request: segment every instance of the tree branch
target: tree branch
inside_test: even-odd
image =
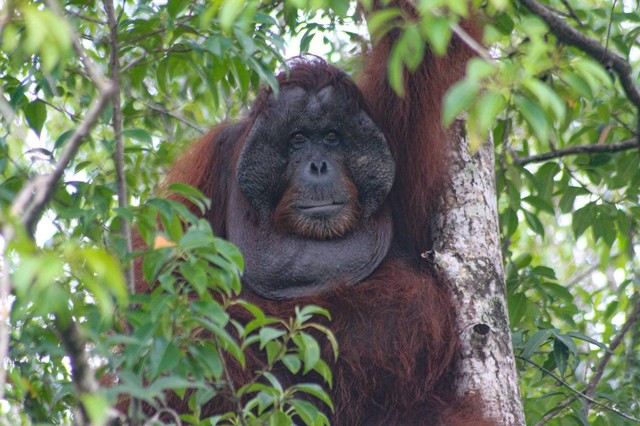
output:
[[[91,79],[98,89],[98,97],[91,104],[84,119],[69,139],[52,172],[37,176],[24,185],[12,203],[10,211],[11,216],[22,223],[30,237],[33,237],[35,227],[45,207],[68,166],[75,156],[84,139],[97,122],[113,94],[115,88],[110,80],[105,79],[101,71],[87,56],[76,33],[71,31],[71,42]],[[72,379],[79,394],[95,393],[98,388],[85,351],[86,342],[80,333],[78,325],[71,319],[69,323],[63,326],[57,321],[53,329],[59,333],[61,341],[72,360]],[[0,360],[4,360],[8,351],[9,332],[7,326],[10,313],[9,296],[11,289],[9,272],[10,266],[5,253],[3,253],[3,275],[0,285]],[[2,228],[7,246],[15,237],[16,229],[9,223]],[[56,0],[47,0],[47,4],[55,15],[62,16]],[[4,388],[6,383],[6,374],[3,368],[4,363],[0,362],[0,388]],[[80,403],[82,413],[78,420],[78,424],[89,424],[86,415]]]
[[[595,405],[597,405],[604,409],[608,410],[626,419],[636,422],[640,423],[640,419],[638,419],[632,416],[600,402],[585,394],[569,384],[561,378],[546,368],[526,358],[516,355],[516,359],[517,358],[537,368],[543,372],[551,377],[563,386],[568,389],[576,395],[590,402]]]
[[[582,154],[613,153],[638,148],[638,142],[634,139],[624,141],[610,144],[595,144],[579,145],[556,150],[550,152],[524,157],[520,157],[513,153],[514,157],[514,164],[519,165],[525,165],[530,163],[546,161],[552,159],[563,157],[571,155]]]
[[[56,185],[63,175],[66,168],[75,156],[83,140],[98,120],[109,100],[113,90],[109,82],[102,93],[92,104],[83,121],[70,138],[52,173],[37,176],[25,185],[15,198],[11,209],[13,216],[20,218],[30,235],[33,235],[35,226],[46,204],[52,196]],[[4,235],[8,239],[12,238],[14,234]]]
[[[613,69],[618,76],[623,89],[627,97],[638,110],[638,127],[640,131],[640,91],[635,84],[635,80],[632,74],[632,69],[630,65],[624,58],[608,49],[596,40],[589,37],[572,27],[562,19],[555,15],[542,4],[535,0],[520,0],[520,2],[531,12],[544,20],[550,30],[561,42],[578,48],[590,56],[608,69]],[[640,132],[638,132],[638,144],[640,144]]]
[[[11,105],[7,102],[5,98],[1,87],[0,88],[0,113],[4,118],[8,128],[10,124],[15,117],[15,113]],[[0,16],[0,40],[2,39],[2,35],[5,27],[8,22],[10,22],[13,15],[15,3],[14,1],[8,1],[5,5],[5,13]]]
[[[633,305],[633,308],[622,327],[616,333],[609,346],[609,351],[606,351],[600,360],[594,371],[584,392],[585,395],[592,396],[595,392],[596,387],[603,375],[605,368],[617,347],[621,344],[626,334],[630,331],[632,327],[640,321],[640,295],[636,295],[636,299]],[[585,409],[588,410],[588,401]]]
[[[96,393],[99,387],[89,363],[88,355],[85,350],[86,346],[86,340],[77,325],[73,320],[68,324],[64,324],[57,318],[55,323],[51,326],[64,348],[71,361],[71,376],[77,393],[80,395],[87,393]],[[80,406],[80,419],[76,419],[76,423],[89,425],[90,423],[88,416],[82,404]]]
[[[530,11],[544,20],[553,34],[564,43],[578,48],[606,67],[614,70],[619,77],[623,88],[629,99],[636,107],[640,107],[640,91],[635,85],[630,64],[622,57],[612,51],[608,50],[597,41],[587,36],[570,26],[563,20],[553,14],[539,2],[535,0],[520,0]]]
[[[122,134],[123,126],[123,119],[121,105],[120,71],[119,56],[118,33],[115,11],[112,0],[104,0],[104,6],[110,33],[110,42],[111,46],[110,61],[111,79],[114,85],[114,89],[112,97],[113,111],[112,124],[116,143],[114,155],[114,159],[118,191],[118,204],[120,208],[126,209],[128,206],[128,197],[126,185],[126,179],[124,167],[124,143]],[[133,250],[132,242],[131,227],[128,219],[123,216],[121,234],[125,241],[127,252],[131,253]],[[131,294],[135,294],[135,276],[132,260],[129,260],[126,265],[126,276],[127,284]]]
[[[2,253],[2,268],[0,271],[0,362],[0,389],[0,400],[4,399],[6,379],[7,374],[4,360],[7,359],[9,348],[10,333],[9,326],[11,308],[10,291],[11,293],[10,267],[6,252],[7,248],[5,247]]]
[[[561,412],[575,401],[578,399],[575,397],[571,397],[566,400],[558,405],[554,410],[549,412],[542,417],[534,426],[542,426],[546,424],[550,420],[560,414]]]

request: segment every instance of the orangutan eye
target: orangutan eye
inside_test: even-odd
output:
[[[291,140],[291,146],[296,149],[301,148],[307,139],[307,137],[302,133],[299,132],[292,135]]]
[[[332,131],[325,135],[325,141],[330,145],[337,145],[339,142],[339,137],[337,133]]]

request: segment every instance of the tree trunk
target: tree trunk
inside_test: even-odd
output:
[[[451,182],[446,191],[444,206],[436,224],[436,242],[433,253],[426,254],[445,275],[450,284],[457,315],[457,328],[461,337],[462,354],[457,371],[456,385],[460,394],[475,393],[483,402],[485,415],[496,420],[499,425],[525,425],[516,371],[506,303],[506,292],[499,233],[494,170],[493,140],[487,141],[475,154],[470,153],[463,122],[459,119],[452,128],[452,147]]]

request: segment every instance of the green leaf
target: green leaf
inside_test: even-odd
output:
[[[333,383],[333,377],[331,369],[327,363],[321,359],[315,364],[314,371],[320,375],[327,384],[331,387]]]
[[[315,305],[308,305],[301,308],[296,307],[296,315],[297,321],[301,324],[311,319],[313,315],[320,315],[330,320],[331,318],[330,312],[326,309]]]
[[[200,324],[213,333],[213,334],[217,339],[223,349],[231,355],[244,367],[245,363],[245,357],[242,350],[235,340],[226,330],[215,323],[207,319],[196,316],[195,320]]]
[[[396,94],[401,97],[404,96],[405,91],[404,76],[404,71],[403,54],[401,46],[396,43],[392,48],[388,64],[388,78],[390,85]]]
[[[261,351],[268,342],[279,338],[284,335],[285,335],[285,331],[271,327],[264,327],[259,330],[260,346]]]
[[[604,350],[608,352],[611,352],[608,346],[582,333],[578,332],[569,332],[565,335],[582,340],[597,346]]]
[[[301,360],[295,355],[284,355],[281,360],[282,362],[288,369],[290,371],[294,374],[298,373],[302,365]]]
[[[555,363],[558,370],[562,376],[564,376],[568,365],[569,352],[568,349],[564,343],[558,339],[554,339],[553,354]]]
[[[449,20],[445,17],[436,17],[432,15],[428,15],[421,21],[421,29],[426,38],[436,55],[443,56],[446,52],[450,42],[452,33]]]
[[[402,61],[410,71],[415,71],[422,61],[424,56],[425,48],[424,42],[416,25],[408,25],[405,29],[400,37],[397,41],[396,44],[402,55]]]
[[[209,232],[203,232],[203,229],[199,227],[190,227],[178,243],[179,247],[184,250],[191,250],[199,248],[214,248],[215,246],[213,235],[209,227]]]
[[[218,16],[220,23],[221,28],[228,34],[232,26],[242,11],[243,7],[245,6],[245,2],[239,1],[223,1],[219,11]]]
[[[169,0],[167,4],[167,9],[170,15],[174,18],[191,2],[188,0]]]
[[[339,354],[338,343],[333,333],[329,328],[319,324],[313,323],[304,326],[307,327],[314,328],[322,332],[329,341],[331,343],[334,357],[335,360],[337,360]]]
[[[54,149],[58,149],[66,144],[66,143],[69,139],[75,132],[75,130],[67,130],[61,134],[55,142],[54,147]],[[76,166],[76,171],[78,167],[79,166]]]
[[[237,267],[239,272],[244,271],[244,260],[241,251],[233,244],[223,239],[215,238],[215,246],[219,254],[230,262]]]
[[[549,136],[551,132],[551,128],[544,112],[539,106],[523,96],[515,96],[515,102],[520,112],[527,122],[532,133],[543,143],[547,142]]]
[[[556,340],[558,340],[562,342],[566,347],[570,355],[577,356],[579,355],[577,346],[571,337],[565,334],[561,334],[555,333]]]
[[[569,186],[562,189],[563,193],[559,203],[559,207],[562,212],[566,213],[570,212],[573,208],[575,201],[576,197],[580,195],[585,195],[589,193],[583,188],[579,187],[573,187]]]
[[[520,323],[526,312],[528,301],[527,297],[522,293],[517,293],[509,297],[508,302],[508,308],[509,318],[512,324],[516,324]]]
[[[91,424],[97,425],[106,424],[109,416],[109,412],[111,409],[111,404],[103,397],[97,393],[87,394],[86,393],[80,396],[83,408],[87,413],[90,420]]]
[[[401,18],[402,12],[397,8],[389,8],[385,9],[379,10],[371,14],[367,20],[367,24],[369,32],[374,43],[376,43],[389,31],[397,26],[397,18]]]
[[[270,385],[279,393],[282,394],[284,391],[282,385],[277,377],[271,373],[267,371],[263,371],[263,376],[268,380]]]
[[[521,354],[522,357],[526,359],[530,359],[536,350],[546,343],[553,334],[551,330],[546,329],[544,330],[540,330],[533,335],[526,343]]]
[[[541,105],[545,108],[551,109],[555,115],[555,118],[559,121],[564,121],[565,115],[566,105],[560,96],[553,90],[539,80],[534,78],[523,80],[523,85],[535,95],[540,105]]]
[[[207,318],[211,319],[215,322],[222,327],[226,327],[229,321],[230,316],[219,302],[213,299],[206,300],[201,300],[193,302],[191,305],[194,312]]]
[[[318,344],[316,340],[310,335],[304,332],[301,332],[292,338],[302,353],[305,366],[302,374],[306,374],[313,369],[316,364],[320,358],[320,349]]]
[[[302,383],[291,386],[291,391],[299,391],[313,396],[317,398],[323,402],[333,410],[334,408],[333,404],[329,396],[322,387],[316,384],[306,383]]]
[[[151,364],[155,366],[152,373],[152,376],[157,377],[166,372],[171,372],[173,369],[179,362],[183,356],[179,348],[171,342],[166,341],[163,339],[157,339],[154,343],[151,353]]]
[[[307,401],[302,400],[298,399],[293,399],[289,402],[294,409],[296,414],[301,418],[305,425],[311,426],[315,426],[321,414],[320,410],[313,404]]]
[[[573,62],[573,66],[588,83],[592,92],[600,90],[609,90],[613,84],[614,78],[599,64],[588,58],[579,57]]]
[[[498,114],[504,109],[507,103],[506,99],[501,94],[487,90],[481,97],[475,109],[479,128],[487,131],[482,135],[484,139],[488,133],[488,130],[495,126]]]
[[[208,279],[207,275],[203,267],[200,265],[195,264],[195,265],[188,262],[181,262],[178,268],[182,276],[191,286],[201,297],[207,290],[207,286],[206,286]]]
[[[544,227],[536,215],[522,208],[522,211],[529,226],[533,232],[543,237],[544,237],[545,233]]]
[[[594,204],[590,203],[574,212],[572,220],[572,226],[574,233],[576,239],[580,237],[584,232],[587,229],[592,225],[596,216],[594,208]]]
[[[46,104],[39,100],[31,102],[25,106],[24,111],[25,117],[30,127],[39,137],[47,117],[47,113]]]
[[[480,86],[476,81],[468,80],[463,80],[463,81],[456,83],[445,95],[443,103],[443,125],[447,127],[452,124],[455,119],[473,103],[479,92]]]
[[[580,76],[574,73],[570,72],[564,72],[564,79],[572,89],[576,91],[579,95],[587,99],[593,99],[593,93],[589,84]]]
[[[313,39],[315,35],[315,30],[314,32],[312,28],[309,28],[305,33],[301,39],[300,41],[299,48],[300,52],[308,52],[309,50],[310,44]]]
[[[152,143],[152,138],[148,131],[143,129],[135,128],[133,129],[126,129],[122,131],[123,138],[131,138],[143,142],[150,144]]]
[[[282,354],[281,353],[282,344],[278,340],[273,340],[266,343],[267,361],[270,365],[277,361],[277,357]]]
[[[293,425],[293,422],[289,415],[288,415],[281,410],[276,410],[271,413],[269,420],[269,426],[289,426]]]

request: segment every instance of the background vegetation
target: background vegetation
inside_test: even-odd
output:
[[[210,127],[242,113],[261,85],[275,85],[274,72],[286,68],[285,58],[312,49],[357,76],[358,54],[368,47],[367,27],[354,3],[346,0],[228,1],[46,1],[6,0],[0,12],[0,221],[4,254],[0,295],[0,419],[6,425],[46,423],[101,423],[113,418],[118,392],[130,398],[129,413],[140,422],[145,422],[144,404],[158,405],[167,388],[189,399],[195,415],[180,420],[197,422],[198,406],[217,392],[236,400],[245,395],[250,401],[222,418],[204,419],[203,423],[291,425],[293,417],[308,425],[327,424],[323,411],[330,402],[318,382],[284,390],[270,371],[278,363],[303,374],[313,370],[328,383],[332,375],[319,354],[317,338],[333,338],[318,319],[331,313],[307,306],[288,322],[266,317],[258,308],[237,298],[243,262],[236,248],[212,235],[208,226],[176,202],[154,194],[175,157]],[[398,90],[403,69],[414,67],[427,43],[440,54],[455,33],[475,48],[479,57],[469,64],[467,79],[452,89],[445,100],[444,123],[466,111],[470,141],[474,147],[491,136],[495,142],[498,196],[510,316],[527,421],[531,424],[636,424],[640,418],[640,315],[638,243],[640,173],[639,142],[639,3],[628,0],[494,0],[473,2],[474,13],[486,23],[482,45],[470,39],[457,23],[470,13],[466,0],[419,0],[419,17],[404,17],[392,10],[374,14],[367,23],[374,35],[398,26],[401,34],[389,64],[389,80]],[[238,390],[225,381],[224,353],[241,364],[245,345],[261,345],[271,360],[252,385]],[[144,254],[144,276],[160,284],[153,293],[135,296],[131,261],[142,253],[132,251],[130,233],[133,225],[151,249]],[[190,188],[178,185],[168,189],[204,209],[208,202]],[[228,314],[235,309],[245,309],[256,319],[242,326]],[[315,396],[317,404],[308,403],[303,394]]]

